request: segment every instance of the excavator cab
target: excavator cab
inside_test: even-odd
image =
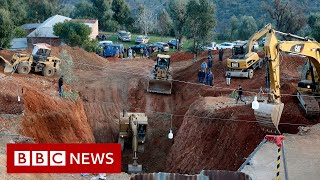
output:
[[[235,45],[232,50],[232,58],[230,59],[244,59],[245,57],[245,49],[243,45]]]
[[[150,77],[148,85],[147,92],[159,93],[164,94],[171,94],[172,84],[172,78],[170,70],[170,55],[157,54],[156,63],[152,69],[150,75]]]

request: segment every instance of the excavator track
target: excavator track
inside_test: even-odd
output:
[[[297,91],[297,97],[301,105],[305,112],[305,116],[310,119],[318,119],[320,110],[318,101],[317,101],[315,97],[310,96],[310,94],[302,91]]]

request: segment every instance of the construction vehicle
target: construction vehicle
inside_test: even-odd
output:
[[[122,112],[121,114],[120,112],[119,127],[119,132],[118,143],[120,143],[122,148],[122,152],[124,149],[126,144],[132,144],[133,156],[133,164],[129,164],[128,167],[128,173],[141,173],[142,171],[142,165],[139,165],[137,161],[138,159],[137,155],[138,151],[140,153],[144,152],[144,145],[146,141],[146,136],[148,123],[148,119],[146,115],[143,113],[138,113]]]
[[[266,25],[266,26],[250,37],[248,42],[246,43],[242,43],[235,45],[234,46],[232,50],[232,55],[231,57],[227,59],[227,67],[226,76],[229,72],[232,78],[233,77],[243,77],[251,79],[252,78],[254,74],[254,70],[263,68],[263,59],[259,57],[257,53],[253,51],[254,43],[260,38],[266,34],[268,29],[271,28],[271,24]]]
[[[147,92],[161,93],[164,94],[171,94],[172,86],[172,77],[170,73],[170,55],[157,54],[156,63],[152,69],[150,75],[150,77],[148,85]]]
[[[290,34],[277,31],[268,26],[265,30],[267,33],[264,47],[266,55],[265,58],[267,62],[267,89],[269,89],[268,98],[265,102],[259,104],[259,108],[254,111],[257,120],[262,129],[268,132],[280,134],[278,127],[284,105],[281,101],[280,87],[281,89],[280,80],[280,73],[281,53],[284,52],[307,57],[310,65],[310,70],[303,75],[308,78],[305,80],[301,80],[298,84],[297,91],[297,95],[299,102],[303,108],[307,117],[315,118],[319,118],[319,109],[318,98],[320,94],[320,87],[318,75],[320,74],[320,44],[314,40]],[[288,38],[295,39],[295,41],[282,41],[278,40],[277,36],[282,36],[286,39]]]
[[[49,45],[42,43],[38,43],[40,44],[35,44],[33,50],[31,54],[15,53],[11,59],[12,60],[7,60],[1,56],[0,57],[5,63],[5,67],[4,72],[7,73],[11,73],[17,70],[19,74],[28,74],[31,70],[34,72],[42,72],[42,75],[45,76],[51,77],[52,76],[58,71],[61,61],[58,57],[50,56],[51,50]]]

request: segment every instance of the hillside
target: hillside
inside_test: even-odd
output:
[[[254,0],[213,0],[216,5],[216,14],[217,24],[216,29],[218,32],[222,32],[230,26],[230,21],[229,23],[230,18],[234,15],[238,17],[244,15],[253,16],[255,19],[258,25],[262,26],[271,21],[270,17],[264,9],[262,5],[263,3],[270,4],[274,1],[272,0],[262,0],[258,1]],[[157,12],[166,7],[166,2],[169,0],[126,0],[131,8],[131,10],[135,10],[139,5],[139,4],[143,4],[150,9]],[[320,5],[320,1],[304,0],[299,1],[297,0],[291,0],[290,2],[297,7],[303,7],[307,16],[312,12],[318,12]],[[65,0],[65,3],[74,4],[78,2],[73,0]]]

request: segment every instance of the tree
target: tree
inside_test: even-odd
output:
[[[13,32],[13,37],[16,38],[23,38],[27,36],[28,35],[27,31],[22,28],[18,26],[18,27],[15,28]]]
[[[1,8],[8,10],[10,13],[10,14],[14,15],[14,18],[10,19],[14,22],[15,25],[21,25],[25,20],[27,16],[27,4],[25,0],[0,0]]]
[[[295,33],[304,27],[306,23],[306,17],[303,10],[300,6],[294,6],[287,0],[274,0],[272,6],[266,3],[263,5],[273,20],[274,19],[276,22],[276,26],[277,30],[289,33]]]
[[[215,11],[214,5],[208,0],[190,0],[187,5],[186,25],[184,27],[184,32],[187,37],[193,39],[193,53],[194,51],[196,55],[197,54],[199,47],[200,44],[208,39],[209,39],[210,32],[212,32],[216,22],[214,17]]]
[[[0,8],[0,47],[2,47],[6,48],[10,46],[10,42],[12,38],[13,34],[14,24],[11,18],[11,15],[9,11],[4,9]]]
[[[117,21],[119,24],[123,26],[127,24],[128,23],[128,19],[130,14],[130,10],[128,4],[123,0],[113,0],[112,3],[112,9],[114,13],[113,16],[113,20]]]
[[[75,5],[75,8],[73,13],[73,17],[80,18],[85,18],[96,17],[96,15],[94,13],[94,9],[93,4],[87,1],[84,1],[84,0],[79,3]]]
[[[95,15],[95,17],[99,20],[99,24],[100,28],[104,30],[108,30],[108,25],[111,20],[112,20],[113,12],[111,8],[111,6],[112,0],[91,0],[91,1],[93,5],[93,12]]]
[[[166,10],[164,8],[160,14],[159,13],[158,22],[158,30],[161,36],[166,35],[169,33],[172,28],[172,22]]]
[[[320,14],[319,12],[317,13],[311,14],[308,20],[308,23],[311,28],[311,33],[312,37],[314,37],[319,43],[320,39]]]
[[[172,20],[176,38],[180,41],[178,42],[182,42],[183,34],[184,27],[186,22],[186,16],[187,12],[186,7],[186,0],[170,0],[168,6],[168,12]],[[178,46],[178,50],[180,50],[180,46]]]
[[[42,1],[36,0],[30,0],[26,1],[28,2],[28,20],[31,22],[42,22],[46,20],[48,18],[54,15],[58,10],[60,6],[58,0],[40,0]]]
[[[239,34],[239,38],[242,40],[246,40],[250,38],[250,36],[256,32],[257,30],[257,26],[255,20],[252,16],[243,16],[240,18],[239,31],[238,29]]]
[[[82,46],[84,42],[88,40],[88,36],[91,34],[91,30],[89,26],[83,23],[71,21],[66,21],[64,22],[55,24],[53,28],[54,32],[54,35],[59,36],[63,41],[71,46]]]
[[[231,22],[231,32],[230,36],[232,40],[236,40],[238,37],[238,27],[239,21],[237,17],[233,15],[230,20]]]
[[[137,24],[143,34],[144,33],[146,37],[148,33],[153,30],[155,22],[156,22],[156,15],[148,9],[144,7],[146,6],[141,5],[138,9],[138,21],[137,19],[138,24]]]

